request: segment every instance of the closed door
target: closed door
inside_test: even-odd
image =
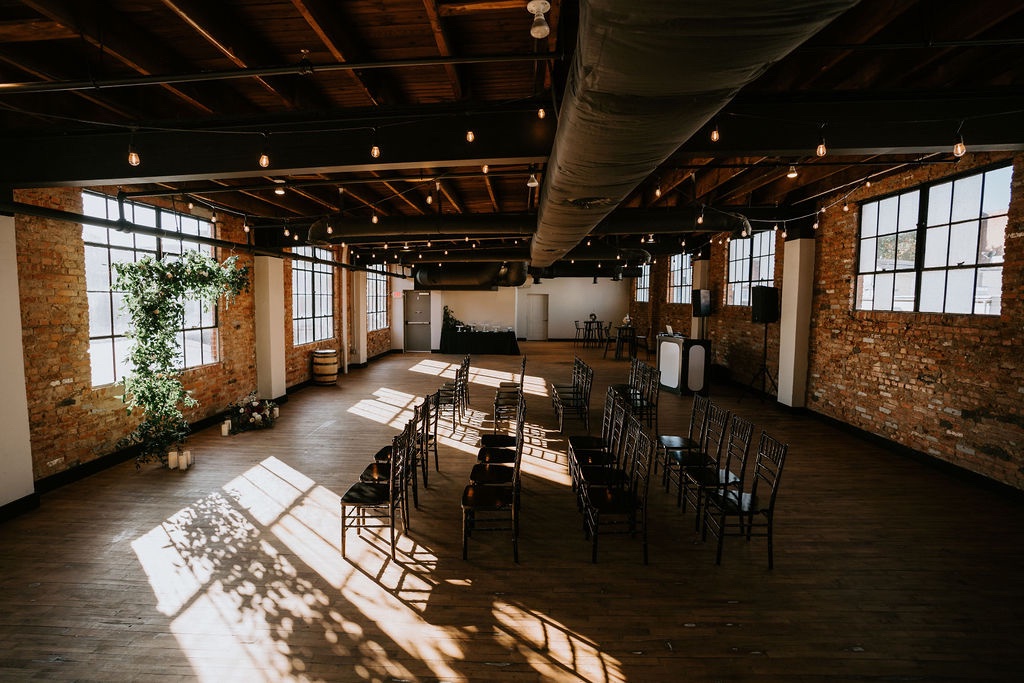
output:
[[[404,305],[404,327],[405,337],[404,350],[409,351],[424,351],[429,352],[431,348],[431,328],[430,317],[431,303],[429,291],[413,291],[409,290],[404,293],[403,301]]]
[[[548,338],[548,294],[530,294],[527,299],[528,307],[527,334],[527,340],[536,341],[546,341]]]

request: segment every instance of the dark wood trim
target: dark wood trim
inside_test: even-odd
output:
[[[0,507],[0,523],[4,522],[38,508],[40,504],[40,499],[39,492],[37,491],[18,499],[10,502]]]

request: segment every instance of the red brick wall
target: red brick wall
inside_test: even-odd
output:
[[[126,415],[119,386],[92,387],[88,348],[89,326],[81,225],[17,215],[16,220],[20,299],[34,476],[38,480],[115,451],[118,440],[131,432],[139,417]],[[227,405],[255,388],[253,302],[251,294],[244,294],[220,312],[221,363],[185,371],[181,380],[201,404],[185,414],[191,422],[221,412]],[[17,190],[16,201],[81,213],[81,193],[74,189]],[[228,218],[220,227],[220,237],[243,242],[240,223]],[[242,255],[239,262],[252,266],[252,258]]]
[[[836,206],[821,216],[817,245],[808,395],[809,408],[895,442],[1019,488],[1024,488],[1024,230],[1024,154],[1015,157],[1013,188],[1006,242],[1001,316],[875,312],[854,310],[858,216],[855,203],[989,164],[1004,157],[972,153],[955,168],[940,164],[907,170],[853,193],[849,213]]]

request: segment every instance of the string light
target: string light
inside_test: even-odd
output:
[[[247,220],[243,220],[243,230],[246,234],[250,232],[250,227],[247,222]]]
[[[370,156],[375,159],[379,158],[381,155],[381,150],[377,143],[376,138],[376,130],[374,127],[373,132],[373,136],[372,145],[370,149]]]
[[[713,142],[718,142],[720,139],[720,134],[718,125],[717,121],[713,124],[713,128],[710,134],[710,140]]]
[[[952,152],[955,157],[959,158],[964,156],[966,152],[966,146],[961,135],[958,140],[954,145],[952,149]]]
[[[373,224],[377,224],[379,221],[378,215],[374,213],[372,216],[371,221]]]
[[[129,144],[129,148],[127,158],[129,165],[136,167],[140,165],[141,159],[135,147],[135,133],[133,129]]]
[[[697,218],[696,223],[701,226],[704,222],[704,211],[703,206]]]
[[[291,235],[289,228],[285,227],[283,233],[285,237],[287,237]]]
[[[537,112],[537,116],[539,119],[543,119],[546,117],[546,113],[545,109],[542,107],[540,108],[539,108]]]
[[[487,174],[489,171],[489,166],[488,164],[484,164],[482,167],[482,170],[483,174]]]
[[[258,160],[259,166],[266,169],[270,165],[269,148],[269,136],[267,133],[263,133],[263,148]]]
[[[844,202],[843,209],[844,212],[848,212],[849,210],[849,202]]]
[[[472,143],[475,139],[475,135],[473,131],[471,130],[467,130],[466,135],[465,137],[467,142]]]
[[[539,186],[539,182],[535,174],[531,173],[528,179],[527,183],[527,187],[531,188],[535,188]]]
[[[430,206],[433,202],[433,198],[432,194],[428,194],[426,198],[426,203]]]
[[[275,194],[280,196],[285,194],[285,189],[283,186],[279,186],[275,188],[274,192]]]
[[[815,152],[817,157],[824,157],[827,153],[827,147],[825,143],[825,139],[823,135],[819,139],[819,143],[816,148]]]

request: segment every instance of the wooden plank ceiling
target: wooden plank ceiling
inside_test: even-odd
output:
[[[340,213],[349,218],[524,214],[536,211],[537,191],[525,185],[531,172],[542,178],[576,36],[579,6],[570,0],[551,0],[548,38],[533,39],[525,0],[223,0],[112,0],[104,1],[0,0],[0,119],[9,161],[0,185],[116,184],[147,193],[171,193],[244,216],[273,243],[283,221],[298,223]],[[913,164],[952,164],[951,144],[962,134],[972,150],[1021,149],[1024,65],[1024,5],[1015,0],[970,3],[927,0],[865,0],[768,70],[664,163],[622,206],[627,208],[714,209],[798,215],[822,195]],[[700,228],[690,223],[663,242],[678,250],[678,239]],[[136,169],[125,162],[130,142],[143,157]],[[513,235],[480,234],[488,244],[506,244]],[[815,146],[824,137],[830,153],[816,157]],[[272,161],[266,169],[255,162],[264,150]],[[363,239],[371,247],[395,236]],[[368,154],[374,143],[383,151],[378,159]],[[46,165],[32,161],[48,149]]]

